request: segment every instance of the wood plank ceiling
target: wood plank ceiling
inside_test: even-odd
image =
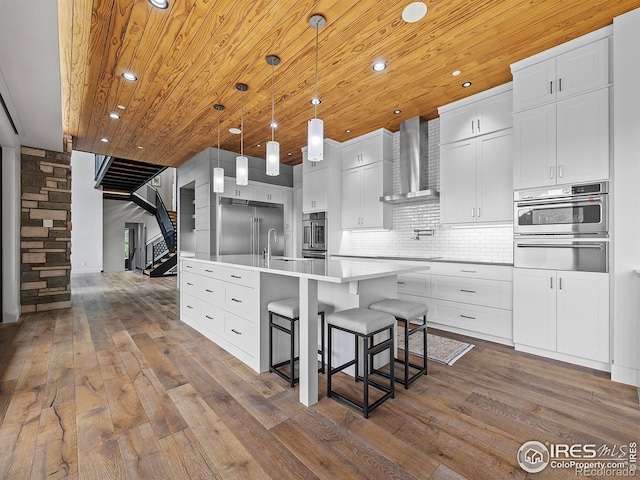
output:
[[[439,106],[512,80],[509,64],[610,24],[614,17],[640,6],[640,0],[427,0],[428,15],[417,23],[404,23],[400,13],[411,0],[169,0],[168,10],[155,9],[147,0],[59,0],[64,131],[73,136],[74,149],[177,167],[207,147],[217,145],[217,114],[212,107],[217,102],[227,106],[221,117],[221,148],[240,151],[240,136],[229,134],[229,128],[240,126],[240,92],[233,87],[240,81],[250,86],[244,96],[245,154],[264,158],[265,142],[270,139],[271,99],[271,69],[264,57],[277,54],[282,62],[275,68],[276,138],[280,143],[283,163],[296,164],[301,161],[300,148],[306,144],[307,121],[314,115],[310,101],[314,92],[316,31],[308,25],[311,14],[324,14],[328,24],[319,31],[319,117],[325,121],[325,136],[341,142],[379,128],[397,131],[400,122],[418,115],[429,120],[436,117]],[[377,74],[370,68],[376,59],[387,62],[389,68]],[[120,76],[125,70],[134,72],[139,80],[130,83]],[[108,116],[113,111],[122,115],[117,121]],[[471,88],[460,88],[464,81],[472,81]],[[461,70],[461,76],[451,76],[454,70]]]

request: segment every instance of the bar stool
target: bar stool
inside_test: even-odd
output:
[[[299,319],[299,300],[296,298],[287,299],[270,302],[267,307],[269,314],[269,371],[275,373],[288,382],[292,388],[299,379],[295,375],[294,365],[299,359],[295,354],[295,324]],[[275,364],[273,362],[273,329],[278,330],[290,336],[290,355],[289,359]],[[317,351],[321,356],[321,365],[317,371],[325,374],[324,349],[325,345],[324,322],[324,313],[326,309],[326,305],[318,302],[318,315],[320,316],[321,328],[321,348]],[[280,318],[289,322],[289,328],[285,327],[274,322],[274,316]],[[279,369],[288,363],[290,366],[290,376]]]
[[[333,313],[327,316],[328,332],[328,359],[327,396],[335,399],[357,410],[363,414],[364,418],[368,418],[370,412],[389,398],[394,398],[395,393],[394,378],[393,345],[394,347],[393,333],[396,320],[392,315],[363,308],[354,308]],[[355,402],[336,392],[332,388],[332,376],[337,373],[355,364],[356,382],[362,380],[364,384],[364,400],[362,405]],[[336,368],[332,368],[332,333],[334,329],[353,334],[355,338],[355,358]],[[369,364],[373,365],[374,356],[385,351],[389,351],[390,367],[389,387],[384,386],[369,378],[370,372]],[[359,354],[358,345],[360,339],[364,339],[364,374],[359,377]],[[384,395],[369,405],[369,385],[385,393]],[[374,344],[374,335],[389,331],[389,338]]]
[[[404,373],[403,378],[397,378],[396,381],[404,385],[405,389],[409,389],[409,384],[413,382],[421,376],[427,374],[427,327],[426,316],[429,308],[426,304],[415,302],[396,299],[385,299],[369,305],[369,309],[393,315],[397,320],[404,323],[404,359],[394,359],[399,363],[404,364]],[[423,335],[423,365],[411,364],[409,358],[409,337],[421,331]],[[415,374],[410,377],[409,372],[410,367],[418,370]],[[412,328],[410,328],[411,323],[416,323],[421,320],[423,322]],[[384,376],[389,376],[384,372],[380,372],[375,372]]]

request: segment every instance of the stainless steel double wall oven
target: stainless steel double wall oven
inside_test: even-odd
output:
[[[609,264],[609,232],[608,199],[609,185],[607,181],[586,184],[568,185],[514,191],[514,267],[599,272],[608,272]]]

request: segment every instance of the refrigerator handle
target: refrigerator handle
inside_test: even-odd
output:
[[[255,256],[255,232],[254,219],[252,216],[251,221],[250,229],[251,233],[251,254]]]
[[[256,216],[255,221],[256,241],[256,252],[255,254],[259,255],[261,254],[260,247],[260,238],[259,234],[260,230],[260,218]]]

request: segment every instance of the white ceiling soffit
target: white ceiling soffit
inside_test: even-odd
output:
[[[49,0],[0,0],[0,92],[19,134],[20,145],[56,151],[63,151],[63,143],[60,67],[58,41],[57,2]]]

